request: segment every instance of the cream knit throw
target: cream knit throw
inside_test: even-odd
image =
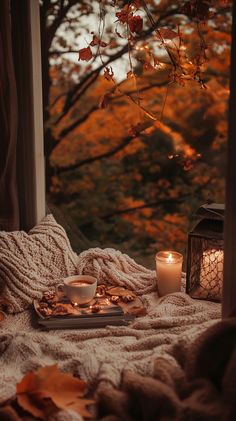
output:
[[[135,291],[139,295],[154,291],[156,288],[156,274],[155,272],[140,265],[127,255],[120,252],[120,251],[109,248],[104,249],[94,248],[83,252],[79,255],[77,263],[77,269],[79,274],[88,274],[97,277],[99,284],[108,283],[114,285],[125,286],[130,289]]]
[[[0,327],[0,403],[15,395],[15,385],[25,373],[38,367],[57,363],[61,369],[71,372],[88,381],[91,392],[95,392],[109,384],[116,387],[120,384],[122,372],[127,369],[143,375],[152,376],[156,359],[159,355],[167,361],[175,361],[176,343],[186,346],[204,330],[221,318],[221,308],[219,304],[193,300],[184,293],[177,293],[158,298],[155,285],[155,272],[144,268],[125,255],[112,249],[90,249],[76,257],[72,251],[62,228],[57,227],[51,216],[38,227],[31,231],[29,236],[35,235],[32,249],[31,242],[24,233],[0,235],[0,240],[4,247],[0,267],[1,282],[4,281],[6,297],[11,300],[15,309],[20,310],[34,298],[39,296],[43,290],[54,284],[63,276],[77,272],[91,274],[98,277],[99,283],[108,282],[114,285],[124,285],[134,290],[142,297],[147,310],[147,316],[137,318],[130,326],[109,326],[102,329],[80,330],[66,330],[45,332],[37,327],[37,322],[33,322],[29,310],[15,315],[9,315],[6,320]],[[15,252],[14,261],[8,258]],[[74,421],[79,418],[74,416],[69,419]],[[8,253],[8,246],[12,253]]]
[[[40,298],[44,290],[58,282],[61,278],[70,275],[76,274],[76,264],[77,256],[72,250],[65,231],[55,220],[51,214],[44,218],[40,224],[32,229],[28,234],[22,231],[18,232],[0,232],[0,290],[1,298],[0,302],[7,302],[9,312],[17,312],[22,311],[30,305],[34,299]]]
[[[108,283],[127,287],[140,295],[156,290],[156,273],[136,263],[133,259],[119,251],[110,248],[104,249],[96,248],[87,250],[78,256],[73,252],[64,229],[56,222],[52,215],[49,215],[37,226],[31,230],[28,234],[22,231],[9,233],[5,232],[0,234],[0,277],[1,301],[8,303],[8,312],[20,312],[27,308],[33,300],[41,297],[43,291],[56,284],[64,277],[76,274],[89,274],[97,277],[99,283]]]
[[[175,361],[177,344],[187,348],[195,338],[208,327],[215,323],[221,316],[221,304],[202,302],[192,299],[184,293],[176,293],[158,299],[156,292],[142,296],[148,313],[146,316],[138,318],[129,326],[109,326],[103,329],[47,331],[38,328],[35,320],[32,327],[32,316],[28,310],[16,315],[9,315],[4,324],[0,325],[0,403],[14,395],[16,383],[20,381],[25,373],[38,367],[57,363],[62,370],[73,373],[88,381],[90,391],[95,393],[106,385],[116,387],[120,385],[123,371],[130,370],[143,376],[153,376],[156,358],[161,357],[163,361],[177,365]],[[75,416],[69,419],[75,421]]]

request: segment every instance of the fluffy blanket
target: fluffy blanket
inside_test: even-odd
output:
[[[165,420],[188,421],[214,420],[231,421],[236,417],[236,318],[222,321],[209,328],[194,341],[188,344],[180,340],[174,345],[172,354],[175,358],[167,360],[164,356],[156,357],[152,376],[140,376],[137,372],[125,371],[123,377],[120,390],[104,387],[99,393],[100,421],[140,421]]]
[[[122,373],[127,370],[142,376],[154,376],[156,371],[156,362],[158,357],[164,362],[173,364],[178,353],[178,344],[188,344],[207,328],[215,323],[220,317],[220,304],[194,301],[184,293],[177,293],[158,299],[156,293],[151,293],[143,296],[149,315],[137,319],[129,327],[108,327],[103,329],[81,330],[43,331],[33,324],[29,310],[15,316],[9,315],[0,332],[0,403],[14,396],[16,383],[20,380],[25,373],[40,366],[50,365],[57,362],[60,368],[73,373],[88,381],[91,393],[97,393],[106,386],[113,387],[119,387]]]
[[[156,396],[152,390],[152,383],[145,386],[145,378],[156,383],[157,373],[162,376],[161,380],[170,388],[182,381],[180,365],[180,353],[183,359],[190,343],[209,327],[215,324],[221,318],[221,305],[214,303],[194,300],[181,291],[158,299],[155,282],[155,272],[146,269],[136,263],[127,256],[113,250],[92,249],[81,254],[76,262],[79,273],[89,273],[97,276],[100,283],[107,281],[115,285],[124,285],[135,290],[143,298],[147,311],[147,315],[136,319],[130,326],[109,326],[103,329],[79,330],[44,331],[38,327],[34,315],[30,309],[15,315],[8,315],[7,319],[0,327],[0,403],[14,396],[16,383],[20,380],[25,373],[38,367],[57,363],[61,369],[75,374],[88,382],[91,394],[97,396],[105,409],[99,417],[108,414],[121,420],[139,419],[132,416],[127,408],[120,415],[114,407],[106,408],[105,403],[109,401],[109,394],[121,386],[125,392],[120,399],[136,399],[137,395],[127,385],[132,384],[139,389],[141,394],[146,392],[147,404]],[[178,401],[176,396],[169,405],[173,405]],[[79,420],[75,416],[67,419]],[[163,393],[163,403],[167,399]],[[152,420],[151,412],[150,417],[145,419]]]

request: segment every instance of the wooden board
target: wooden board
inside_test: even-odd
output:
[[[91,317],[100,316],[120,316],[125,315],[140,316],[146,314],[146,310],[141,299],[133,293],[134,292],[122,287],[116,287],[101,285],[97,287],[96,295],[93,300],[86,305],[82,306],[76,306],[70,303],[66,296],[61,292],[58,293],[53,289],[44,292],[42,299],[34,301],[34,308],[38,315],[41,319],[60,318],[74,318],[76,317],[81,318],[91,316]]]

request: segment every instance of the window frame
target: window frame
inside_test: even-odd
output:
[[[18,175],[24,188],[20,188],[20,199],[24,205],[21,213],[24,229],[29,229],[40,221],[45,214],[45,189],[43,125],[42,84],[40,30],[40,19],[39,0],[11,0],[13,27],[14,53],[15,62],[21,62],[21,66],[16,66],[16,74],[19,96],[19,118],[21,122],[19,138],[18,158],[21,162]],[[236,49],[236,2],[233,2],[233,14],[231,60],[231,78],[230,82],[231,90],[229,105],[229,123],[227,153],[226,198],[226,206],[224,240],[224,274],[222,308],[222,316],[227,318],[236,308],[236,187],[236,166],[234,160],[236,156],[236,144],[234,140],[234,134],[236,134],[236,119],[234,115],[236,108],[236,58],[233,53]]]
[[[42,88],[41,53],[40,26],[40,17],[39,0],[11,0],[10,5],[11,9],[13,52],[13,56],[15,68],[18,102],[18,124],[17,147],[17,172],[18,190],[20,206],[20,219],[21,229],[28,230],[38,223],[45,215],[45,180],[43,114]]]

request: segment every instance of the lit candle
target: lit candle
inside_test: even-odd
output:
[[[162,251],[157,253],[156,258],[156,265],[157,281],[158,289],[160,296],[161,296],[175,292],[181,291],[181,282],[182,266],[183,258],[182,254],[172,251]]]

